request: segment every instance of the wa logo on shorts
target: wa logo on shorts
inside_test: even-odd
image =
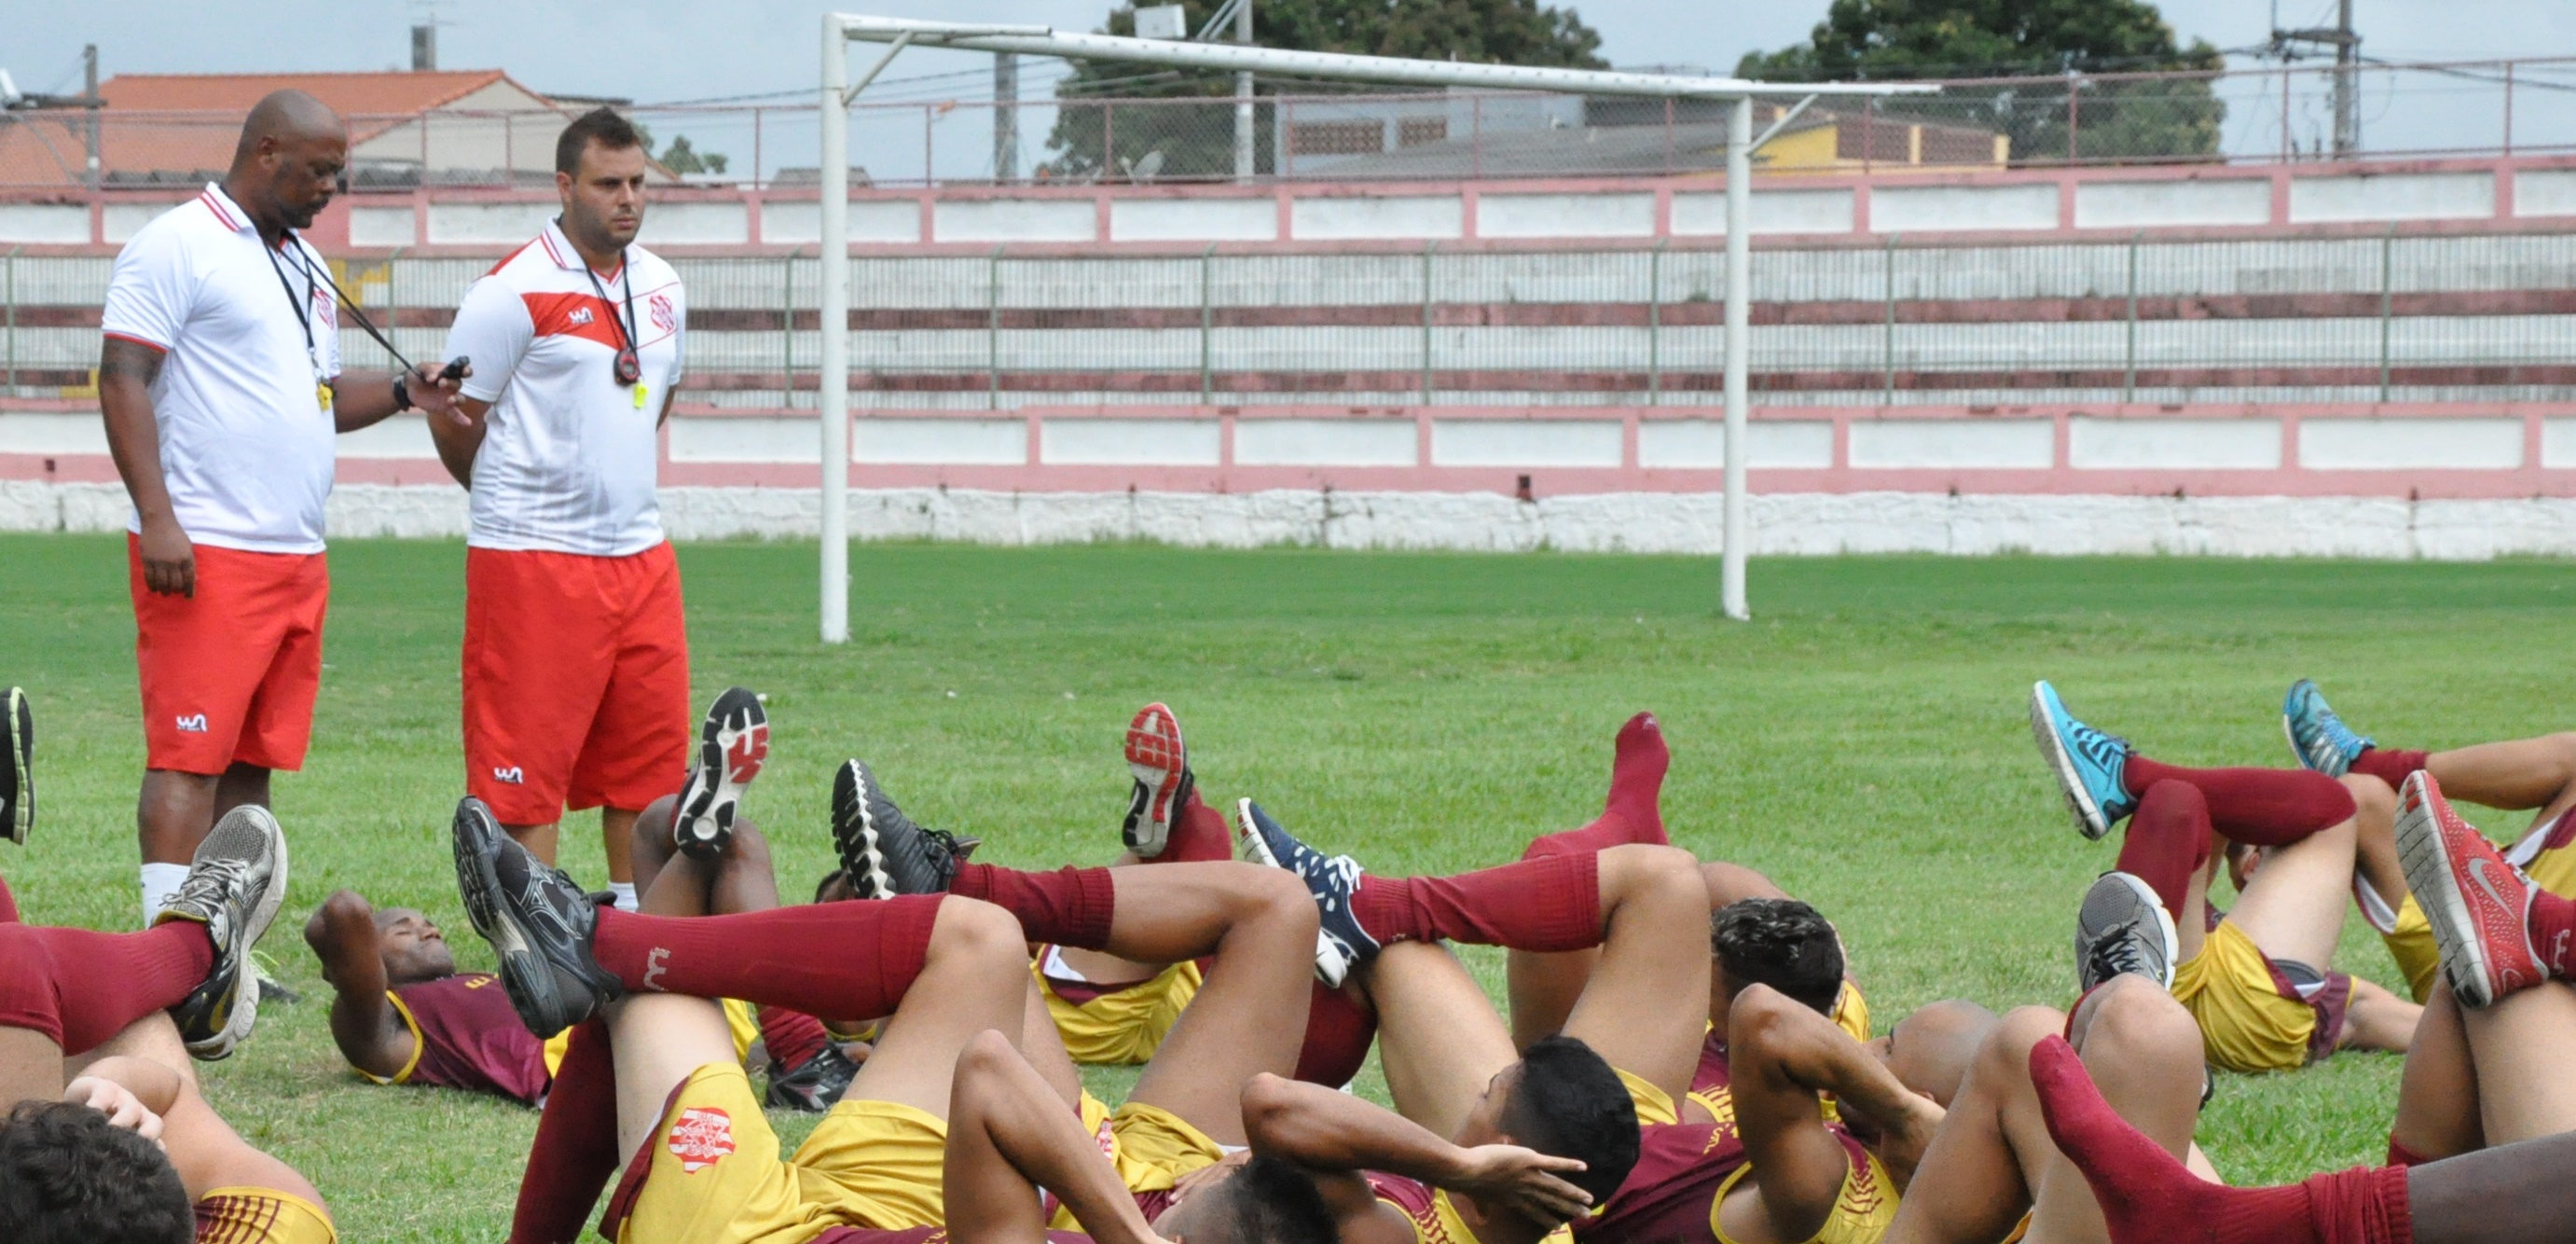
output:
[[[209,733],[208,719],[205,713],[178,715],[175,720],[175,727],[179,732],[200,733]]]
[[[670,1125],[667,1144],[672,1155],[679,1160],[683,1173],[694,1174],[735,1152],[730,1116],[722,1109],[690,1107],[683,1109]]]
[[[492,770],[494,781],[510,784],[524,784],[524,769],[519,766],[495,766]]]

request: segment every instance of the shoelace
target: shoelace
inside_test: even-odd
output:
[[[2133,920],[2112,926],[2093,947],[2088,957],[2088,964],[2097,983],[2105,982],[2123,974],[2151,975],[2143,951],[2135,939],[2139,923]]]
[[[2079,723],[2072,723],[2069,732],[2071,745],[2099,768],[2108,769],[2120,763],[2130,751],[2130,744],[2123,738]]]
[[[165,909],[195,908],[210,917],[225,911],[228,899],[247,882],[249,862],[230,857],[198,862]]]

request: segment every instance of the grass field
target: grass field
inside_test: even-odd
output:
[[[984,858],[1023,865],[1107,860],[1128,781],[1116,750],[1127,715],[1148,698],[1176,706],[1210,795],[1254,794],[1289,826],[1382,872],[1457,870],[1512,859],[1528,836],[1585,821],[1597,810],[1614,728],[1636,708],[1659,713],[1675,752],[1665,814],[1681,846],[1764,870],[1840,923],[1882,1026],[1925,1001],[1957,995],[1995,1006],[2069,1001],[2072,904],[2114,851],[2073,834],[2036,758],[2022,712],[2031,679],[2053,677],[2079,713],[2181,762],[2286,764],[2277,704],[2290,678],[2316,676],[2355,724],[2395,743],[2437,746],[2563,727],[2576,635],[2576,572],[2560,563],[2420,565],[2192,560],[1850,559],[1759,562],[1752,570],[1758,621],[1742,626],[1715,617],[1715,564],[1682,558],[1209,552],[1118,546],[1018,550],[898,545],[853,550],[853,643],[836,650],[815,643],[812,546],[740,544],[683,549],[699,697],[736,682],[769,692],[776,747],[749,808],[772,833],[791,894],[829,865],[824,816],[831,766],[864,754],[915,816],[988,839]],[[489,966],[489,952],[462,926],[445,835],[461,780],[457,725],[463,548],[449,543],[348,542],[335,546],[326,674],[307,771],[279,779],[275,806],[295,845],[290,904],[265,946],[308,1004],[271,1009],[240,1056],[205,1069],[212,1100],[250,1136],[314,1178],[351,1241],[498,1239],[535,1114],[491,1099],[362,1085],[331,1050],[318,974],[298,935],[303,916],[335,886],[427,910],[452,928],[464,966]],[[113,538],[0,536],[0,679],[28,686],[39,711],[42,822],[29,846],[0,860],[30,919],[120,929],[136,920],[132,799],[141,761],[122,550]],[[2290,1077],[2223,1078],[2199,1137],[2231,1181],[2270,1181],[2379,1157],[2393,1104],[2399,1061],[2351,1054]],[[2339,965],[2399,985],[2384,950],[2353,920]],[[599,880],[598,837],[587,820],[566,833],[568,866]],[[1492,985],[1500,958],[1472,955]]]

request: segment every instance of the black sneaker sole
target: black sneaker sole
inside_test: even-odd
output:
[[[13,686],[8,688],[0,711],[5,711],[5,720],[0,720],[0,730],[5,730],[6,763],[10,784],[7,791],[8,816],[5,823],[0,823],[0,833],[13,842],[23,845],[34,822],[36,801],[32,772],[33,727],[31,709],[23,689]]]
[[[853,890],[861,899],[880,899],[894,897],[897,891],[883,867],[880,836],[868,808],[868,789],[873,786],[873,776],[862,760],[850,759],[837,771],[832,794],[832,830],[840,864]]]
[[[701,725],[697,765],[690,774],[679,799],[672,831],[676,848],[700,859],[715,858],[729,845],[743,792],[764,766],[768,745],[768,725],[764,707],[755,693],[740,687],[728,689],[711,705]],[[748,739],[747,755],[729,755],[721,739],[728,730],[737,732],[737,746]]]
[[[452,826],[452,838],[461,899],[473,928],[494,948],[501,982],[523,1024],[534,1034],[549,1037],[566,1026],[551,1021],[572,1012],[555,983],[552,967],[537,953],[502,899],[503,888],[494,863],[507,838],[486,805],[469,796],[459,804]]]

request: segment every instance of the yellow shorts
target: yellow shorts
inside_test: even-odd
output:
[[[1122,987],[1077,1004],[1059,995],[1043,973],[1042,964],[1048,956],[1042,953],[1031,965],[1053,1021],[1067,1049],[1076,1063],[1103,1065],[1140,1065],[1152,1059],[1160,1044],[1202,983],[1201,971],[1194,961],[1172,965],[1150,980]]]
[[[2398,908],[2392,929],[2381,933],[2383,943],[2406,980],[2413,999],[2420,1004],[2429,998],[2440,971],[2439,949],[2428,920],[2411,893]]]
[[[1663,1124],[1673,1124],[1679,1121],[1676,1104],[1670,1095],[1655,1085],[1627,1071],[1613,1068],[1630,1095],[1641,1126]]]
[[[664,1117],[620,1183],[608,1213],[620,1244],[685,1240],[693,1244],[800,1244],[832,1226],[890,1230],[939,1225],[943,1220],[944,1123],[918,1109],[887,1102],[845,1100],[827,1114],[792,1161],[786,1160],[739,1065],[709,1064],[692,1073],[673,1094]]]
[[[2235,924],[2224,920],[2206,936],[2201,953],[2177,967],[2171,993],[2193,1015],[2203,1035],[2206,1060],[2215,1067],[2245,1073],[2294,1070],[2332,1051],[2332,1033],[2327,1033],[2319,1051],[2319,1007],[2285,990],[2269,959]]]
[[[2552,821],[2535,825],[2507,853],[2507,857],[2523,869],[2539,887],[2559,896],[2576,897],[2576,829],[2562,831],[2560,824],[2569,817],[2562,817]]]
[[[1850,1167],[1826,1222],[1815,1235],[1800,1244],[1877,1244],[1895,1220],[1900,1200],[1888,1171],[1875,1155],[1862,1150],[1860,1164]],[[1739,1244],[1723,1230],[1720,1210],[1729,1194],[1753,1169],[1746,1163],[1727,1176],[1709,1206],[1709,1232],[1719,1244]]]
[[[336,1230],[324,1209],[298,1196],[269,1189],[253,1187],[213,1188],[195,1202],[196,1244],[337,1244]]]
[[[1170,1190],[1182,1176],[1222,1161],[1226,1150],[1179,1116],[1150,1104],[1130,1101],[1113,1110],[1086,1092],[1080,1102],[1083,1128],[1095,1137],[1131,1194]],[[1069,1210],[1060,1206],[1050,1222],[1051,1230],[1082,1231]]]

